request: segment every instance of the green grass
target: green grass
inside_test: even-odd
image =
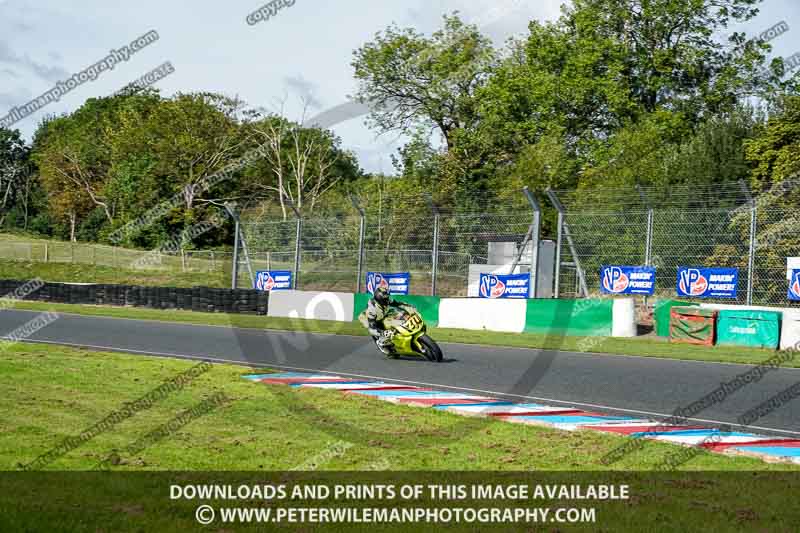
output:
[[[755,459],[703,453],[671,474],[646,473],[680,447],[653,442],[607,469],[599,461],[604,454],[620,445],[626,438],[591,431],[571,432],[469,417],[322,390],[301,390],[255,383],[242,379],[248,368],[216,364],[189,385],[127,419],[48,465],[48,471],[86,471],[114,453],[119,456],[110,469],[117,473],[140,473],[136,476],[48,475],[0,476],[0,531],[183,531],[197,528],[193,518],[198,501],[169,500],[169,484],[221,483],[257,485],[298,481],[308,484],[359,483],[499,483],[505,479],[528,483],[631,484],[631,500],[619,502],[522,501],[522,506],[590,506],[598,508],[598,523],[585,526],[587,530],[641,531],[646,523],[667,531],[739,531],[747,529],[790,531],[800,517],[793,501],[798,489],[797,465],[769,464]],[[0,362],[0,470],[15,470],[142,396],[195,364],[183,361],[19,343],[3,351]],[[229,401],[132,455],[119,451],[215,394],[223,394]],[[298,502],[267,505],[295,506],[394,505],[386,502]],[[375,525],[312,527],[338,531],[376,531]],[[218,506],[263,506],[264,502],[215,502]],[[443,502],[406,501],[398,505],[443,506]],[[486,503],[457,502],[449,506],[486,507]],[[408,524],[377,528],[381,530],[407,531]],[[309,473],[304,476],[276,473],[295,469]],[[503,507],[516,502],[499,500],[489,505]],[[141,473],[165,472],[160,478]],[[456,528],[475,531],[474,525]],[[519,530],[505,525],[497,530]]]
[[[774,356],[776,352],[769,350],[743,347],[719,346],[709,347],[670,343],[663,339],[655,337],[629,339],[572,337],[556,335],[513,334],[484,331],[431,328],[431,336],[438,341],[480,345],[535,349],[546,349],[629,356],[653,357],[706,362],[720,362],[746,364],[759,364]],[[39,311],[51,310],[88,316],[97,316],[231,327],[266,329],[363,336],[368,335],[358,322],[341,323],[337,322],[243,315],[119,307],[60,304],[41,302],[17,302],[15,308]],[[783,364],[787,367],[800,368],[800,357]]]
[[[185,287],[197,285],[216,287],[230,286],[230,252],[215,252],[215,260],[211,261],[211,252],[194,253],[188,252],[183,260],[180,255],[160,255],[160,263],[155,263],[152,251],[89,243],[74,243],[23,235],[0,233],[0,278],[30,279],[38,277],[50,281],[82,283],[114,283],[118,284]],[[145,265],[137,267],[137,261],[145,259]]]
[[[223,288],[230,286],[230,278],[223,273],[189,272],[184,273],[178,270],[138,270],[107,266],[81,263],[52,263],[0,260],[0,279],[31,279],[40,278],[46,281],[66,283],[97,283],[177,287],[201,286]]]
[[[216,365],[181,391],[177,391],[52,463],[49,470],[85,470],[211,395],[222,392],[230,401],[134,456],[122,456],[116,470],[287,470],[299,467],[327,470],[607,470],[598,459],[624,441],[622,437],[587,431],[573,433],[482,418],[463,417],[430,409],[394,405],[374,399],[347,395],[334,391],[296,389],[252,383],[240,377],[249,370],[231,365]],[[61,442],[65,438],[76,435],[196,363],[183,361],[40,345],[14,344],[0,358],[0,470],[18,469]],[[763,471],[800,470],[794,465],[768,464],[749,458],[703,454],[683,467],[690,470]],[[616,470],[648,470],[677,447],[661,443],[652,443],[609,468]]]

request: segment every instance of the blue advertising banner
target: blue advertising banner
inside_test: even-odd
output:
[[[493,299],[502,298],[514,298],[525,299],[530,297],[530,278],[529,274],[513,274],[509,275],[491,274],[482,274],[480,276],[479,297]]]
[[[730,298],[735,299],[737,295],[738,277],[738,268],[703,268],[679,267],[677,275],[677,292],[678,296],[701,298]]]
[[[792,270],[791,279],[788,294],[788,299],[792,301],[800,301],[800,270]]]
[[[269,292],[275,290],[292,290],[292,271],[259,271],[256,273],[255,288],[257,290]]]
[[[383,286],[389,289],[390,294],[397,295],[409,295],[410,273],[388,273],[368,272],[366,278],[366,291],[371,294],[379,287]]]
[[[633,266],[603,266],[600,271],[601,287],[601,293],[608,294],[630,295],[634,294],[643,295],[653,295],[655,290],[656,270],[654,267]]]

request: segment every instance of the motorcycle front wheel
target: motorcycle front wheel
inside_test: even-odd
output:
[[[443,358],[443,354],[441,349],[435,341],[427,335],[419,336],[418,342],[423,349],[423,354],[430,362],[442,362]]]

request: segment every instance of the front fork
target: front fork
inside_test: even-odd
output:
[[[412,345],[419,353],[424,355],[424,348],[418,339],[427,334],[426,327],[424,324],[420,331],[413,336]]]

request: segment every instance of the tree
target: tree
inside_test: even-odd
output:
[[[94,203],[82,183],[72,178],[71,173],[78,173],[74,168],[75,154],[72,144],[75,140],[75,124],[67,117],[61,117],[43,123],[37,132],[33,157],[39,169],[39,177],[47,195],[50,209],[56,219],[68,221],[69,226],[68,239],[73,242],[76,240],[76,230],[79,218],[91,211]]]
[[[491,156],[501,164],[511,162],[525,146],[537,143],[543,136],[557,134],[563,136],[567,149],[577,153],[586,149],[586,144],[606,137],[641,114],[641,107],[630,97],[631,91],[621,73],[625,67],[625,50],[621,43],[597,30],[589,21],[579,30],[563,19],[553,23],[531,22],[527,39],[511,43],[510,51],[485,87],[480,90],[482,120],[479,128],[482,136],[489,140]]]
[[[755,167],[751,176],[751,187],[757,191],[766,191],[776,184],[800,172],[800,96],[787,96],[780,100],[759,136],[746,142],[746,152],[747,160]]]
[[[397,155],[391,154],[393,165],[403,179],[426,184],[432,186],[436,183],[440,170],[440,151],[432,146],[429,137],[423,128],[414,132],[410,141],[404,146],[399,149]]]
[[[707,112],[717,112],[729,109],[757,83],[758,71],[763,65],[768,46],[757,40],[748,40],[743,33],[735,33],[726,44],[719,42],[714,35],[726,29],[730,23],[747,21],[758,13],[756,6],[762,0],[575,0],[570,8],[566,8],[561,22],[574,36],[588,30],[613,40],[621,45],[625,53],[624,67],[620,74],[631,91],[632,98],[642,106],[645,112],[651,113],[662,107],[670,107],[698,115]]]
[[[113,159],[110,171],[110,186],[125,215],[113,227],[119,227],[168,198],[179,197],[182,203],[159,220],[126,236],[131,243],[152,246],[196,223],[213,215],[222,203],[234,200],[238,186],[236,173],[229,179],[207,188],[207,179],[219,173],[241,158],[247,150],[247,138],[242,125],[248,120],[247,109],[240,100],[212,93],[179,94],[166,100],[151,92],[145,91],[132,95],[119,119],[119,127],[112,133]]]
[[[736,184],[741,180],[748,181],[752,166],[746,157],[745,148],[747,142],[760,132],[761,119],[751,107],[739,106],[731,111],[718,114],[711,117],[697,127],[692,135],[687,135],[685,140],[673,145],[664,156],[666,174],[662,179],[671,183],[703,186],[708,185],[712,186],[728,183]]]
[[[407,133],[421,126],[437,128],[448,147],[452,147],[454,131],[473,127],[479,119],[475,94],[488,78],[495,60],[495,53],[488,38],[480,34],[475,26],[466,25],[456,16],[444,16],[444,27],[428,38],[409,28],[403,29],[393,26],[376,35],[374,40],[354,52],[353,66],[359,83],[358,98],[372,107],[371,119],[381,132],[396,131]]]
[[[21,209],[24,217],[24,225],[27,226],[29,200],[31,192],[33,171],[30,156],[30,149],[22,139],[19,130],[0,129],[0,225],[4,225],[11,209]]]
[[[245,138],[240,130],[237,117],[242,105],[240,101],[211,93],[180,94],[163,102],[151,113],[139,132],[144,140],[144,145],[153,155],[154,165],[152,170],[159,178],[167,181],[170,192],[181,192],[186,210],[191,211],[198,200],[219,199],[215,197],[202,196],[201,185],[205,179],[215,174],[240,157],[245,146]]]
[[[49,184],[65,187],[67,191],[74,191],[69,196],[80,202],[87,198],[95,207],[101,208],[108,222],[113,224],[115,207],[108,193],[109,177],[112,156],[108,133],[116,127],[118,114],[124,99],[117,97],[90,99],[74,113],[70,116],[57,119],[49,123],[50,130],[37,152],[43,177]],[[74,217],[84,209],[77,209],[70,210],[72,216],[71,223],[75,223]]]
[[[524,146],[512,165],[498,175],[491,187],[501,196],[518,197],[522,188],[526,186],[533,190],[542,191],[548,188],[560,188],[573,187],[577,184],[574,179],[577,172],[577,157],[568,150],[563,132],[546,133],[535,143]]]
[[[254,122],[249,128],[265,159],[265,164],[251,171],[249,185],[254,191],[266,197],[277,197],[284,221],[288,217],[287,205],[291,204],[308,215],[312,214],[323,196],[339,184],[358,178],[361,173],[354,155],[342,149],[341,140],[330,131],[316,128],[305,128],[280,116],[273,115]]]

